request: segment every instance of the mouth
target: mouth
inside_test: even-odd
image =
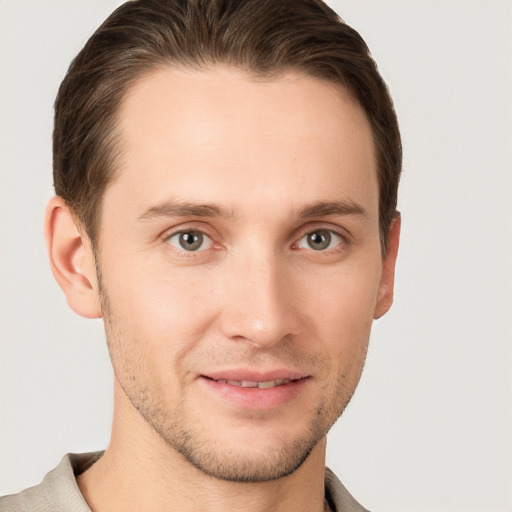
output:
[[[306,383],[310,380],[309,376],[301,375],[297,373],[286,371],[273,372],[265,374],[244,371],[236,372],[228,371],[213,375],[202,375],[202,382],[206,385],[210,398],[229,403],[238,408],[249,409],[275,409],[283,406],[291,402],[308,387]]]
[[[251,388],[266,389],[270,389],[290,383],[299,379],[286,379],[279,379],[263,381],[247,381],[243,380],[241,381],[236,380],[216,379],[210,379],[221,384],[228,384],[232,386],[243,388]]]

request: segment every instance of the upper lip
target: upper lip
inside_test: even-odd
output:
[[[238,381],[265,382],[279,380],[298,380],[309,376],[305,373],[289,369],[278,369],[267,371],[259,371],[248,369],[228,369],[224,370],[219,370],[205,373],[201,376],[214,380]]]

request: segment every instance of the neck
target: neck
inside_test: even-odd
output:
[[[194,511],[225,512],[231,510],[243,512],[322,512],[324,508],[324,493],[325,437],[316,445],[302,465],[289,476],[265,482],[245,483],[224,481],[205,474],[191,465],[184,457],[166,444],[160,437],[142,418],[137,411],[117,410],[114,415],[114,419],[111,442],[103,457],[87,471],[76,479],[81,491],[93,512],[165,512],[190,512]]]

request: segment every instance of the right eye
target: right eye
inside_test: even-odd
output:
[[[167,238],[167,243],[180,250],[191,252],[197,252],[206,250],[212,247],[213,243],[212,239],[209,236],[202,232],[197,230],[185,230],[174,233]]]

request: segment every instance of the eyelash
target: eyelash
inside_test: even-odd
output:
[[[340,251],[348,245],[349,241],[346,236],[335,230],[324,227],[317,227],[319,228],[303,230],[299,238],[292,245],[293,249],[310,251],[314,253],[325,253],[329,254]],[[188,229],[182,229],[165,236],[164,241],[181,254],[193,257],[204,251],[214,248],[221,248],[221,244],[216,244],[211,236],[207,234],[204,230],[191,227]],[[182,235],[190,235],[202,238],[197,249],[189,250],[182,246],[179,239]],[[308,244],[312,241],[307,238],[321,233],[320,245],[327,243],[327,246],[316,249]],[[334,240],[335,247],[329,247]],[[302,246],[302,243],[306,243],[309,247]],[[175,243],[171,243],[171,239],[176,239]],[[206,243],[207,247],[203,247]]]

